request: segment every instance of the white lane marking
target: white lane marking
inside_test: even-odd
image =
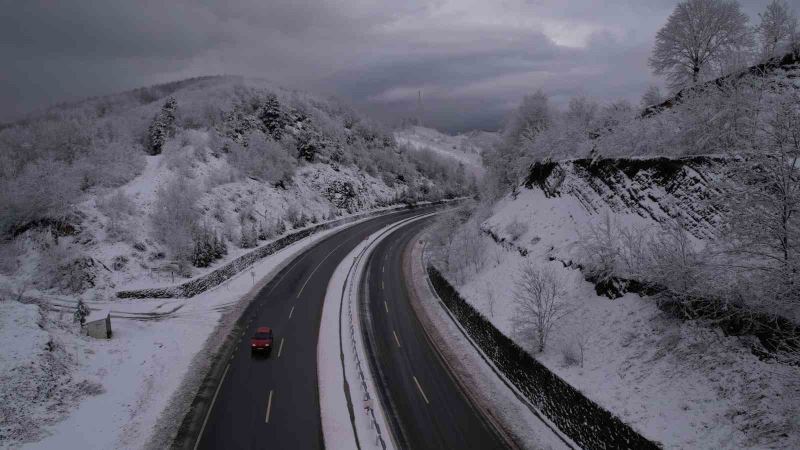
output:
[[[265,420],[265,423],[269,424],[270,415],[271,411],[271,407],[273,392],[274,391],[270,390],[267,408]]]
[[[278,285],[292,269],[300,263],[309,253],[308,251],[305,251],[302,256],[292,263],[286,271],[281,275],[268,292],[267,295],[270,295]]]
[[[381,284],[381,289],[384,290],[384,282],[382,279]]]
[[[279,359],[281,355],[284,342],[284,338],[282,338],[281,341],[279,348],[278,354],[277,356]]]
[[[339,248],[351,239],[348,239],[338,245],[326,255],[320,263],[316,266],[312,272],[308,277],[302,286],[296,297],[299,298],[307,284],[313,276],[314,274],[319,268],[327,259],[330,255],[334,253]]]
[[[394,330],[393,331],[394,338],[396,342],[398,347],[401,347],[401,345],[399,341],[398,337]]]
[[[212,411],[219,392],[222,385],[230,368],[230,364],[228,364],[225,369],[223,373],[222,377],[218,385],[207,413],[205,418],[201,427],[200,433],[198,434],[198,438],[194,446],[195,450],[197,449],[201,440],[203,436],[204,430],[206,426]]]
[[[382,265],[382,273],[385,273],[385,267],[386,266]]]
[[[289,318],[290,320],[293,314],[293,312],[295,308],[293,305],[290,311]]]
[[[418,389],[427,405],[429,403],[428,399],[415,376],[412,376]]]
[[[388,306],[386,301],[384,299],[384,304],[386,312],[386,313],[390,312],[388,310]]]

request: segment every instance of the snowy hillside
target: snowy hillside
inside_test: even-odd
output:
[[[506,334],[528,349],[551,370],[650,439],[670,448],[794,448],[800,444],[800,388],[794,367],[759,357],[760,344],[751,336],[726,335],[720,328],[702,320],[684,321],[661,309],[657,299],[627,292],[613,300],[596,292],[595,283],[586,281],[592,261],[586,250],[596,250],[597,237],[611,236],[604,244],[615,252],[614,243],[632,239],[643,249],[672,233],[671,223],[685,224],[687,252],[707,246],[720,217],[709,199],[713,190],[709,180],[724,178],[726,161],[717,158],[698,157],[679,160],[654,159],[626,160],[570,161],[535,165],[522,187],[490,207],[480,207],[470,216],[445,219],[442,228],[433,234],[437,262],[465,298]],[[516,302],[522,268],[529,264],[554,272],[564,292],[566,316],[555,324],[544,352],[537,353],[532,339],[519,328],[520,311]],[[460,222],[458,233],[447,232]]]
[[[394,136],[398,143],[405,145],[415,150],[421,150],[426,149],[455,160],[463,164],[468,171],[479,176],[483,174],[484,170],[481,155],[483,151],[495,143],[498,138],[496,133],[474,131],[453,136],[445,134],[433,129],[419,126],[413,126],[395,131]]]
[[[118,291],[175,285],[203,275],[290,232],[320,223],[401,204],[468,194],[467,176],[444,157],[399,151],[391,132],[333,100],[275,87],[262,81],[230,77],[206,77],[146,88],[57,107],[40,116],[0,129],[0,298],[3,342],[21,343],[0,348],[3,381],[0,385],[0,399],[5,406],[0,423],[0,446],[37,442],[65,423],[95,424],[98,402],[109,402],[111,412],[101,447],[141,447],[157,417],[180,382],[189,362],[219,321],[252,286],[253,280],[226,282],[226,293],[201,298],[178,323],[171,321],[182,302],[116,300]],[[71,317],[79,300],[95,311],[112,309],[118,318],[114,340],[102,343],[83,336]],[[264,259],[253,271],[261,278],[280,264],[287,253]],[[181,334],[195,337],[193,346],[177,346]],[[25,404],[9,402],[22,391]],[[165,348],[169,347],[153,359],[152,350]],[[114,395],[100,395],[111,386]],[[121,420],[135,419],[123,427]],[[157,375],[164,383],[155,386]]]
[[[280,90],[258,81],[237,78],[211,77],[158,86],[62,107],[42,117],[0,131],[0,153],[17,169],[0,178],[4,193],[0,200],[6,213],[0,221],[3,263],[0,284],[24,286],[54,293],[110,297],[113,290],[174,283],[175,279],[199,275],[288,230],[393,203],[457,195],[465,183],[444,159],[415,160],[415,154],[399,154],[391,134],[335,102],[300,93]],[[212,250],[202,253],[207,243]],[[35,151],[21,152],[31,146]]]

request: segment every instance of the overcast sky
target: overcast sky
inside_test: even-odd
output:
[[[415,112],[418,92],[423,91],[424,124],[453,132],[473,128],[495,129],[523,95],[541,88],[558,104],[579,93],[607,101],[623,97],[636,102],[648,84],[662,82],[651,75],[646,63],[656,34],[678,1],[662,0],[400,0],[381,2],[370,0],[261,0],[227,1],[177,0],[72,0],[68,1],[0,0],[0,121],[7,121],[50,104],[199,75],[234,74],[267,78],[284,87],[336,95],[392,123]],[[742,0],[744,10],[755,20],[768,0]],[[789,1],[797,11],[800,0]]]

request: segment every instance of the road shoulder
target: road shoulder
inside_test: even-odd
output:
[[[486,417],[506,439],[510,446],[525,449],[556,449],[567,448],[559,438],[504,384],[472,346],[449,316],[441,303],[429,287],[422,259],[423,244],[425,237],[424,230],[405,251],[403,264],[404,276],[408,284],[412,305],[430,340],[471,402],[483,411]]]

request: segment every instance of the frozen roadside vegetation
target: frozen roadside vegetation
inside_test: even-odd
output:
[[[655,299],[629,293],[613,300],[597,294],[594,287],[579,270],[564,267],[559,261],[549,261],[550,257],[568,258],[575,253],[580,230],[585,230],[594,219],[574,197],[546,198],[539,190],[523,190],[516,200],[508,199],[497,204],[485,226],[510,240],[504,228],[523,217],[529,229],[518,237],[515,248],[504,248],[485,235],[481,237],[486,262],[477,273],[470,268],[450,276],[463,296],[507,335],[513,337],[550,369],[648,438],[659,442],[669,448],[783,448],[795,446],[800,436],[800,426],[796,421],[799,404],[796,368],[768,360],[761,360],[751,352],[751,338],[724,336],[721,330],[699,323],[683,322],[658,309]],[[561,275],[570,313],[555,325],[544,352],[535,354],[535,341],[520,336],[514,326],[518,311],[514,298],[517,278],[524,261],[532,261]],[[632,215],[626,219],[632,223],[645,221],[640,216]],[[517,248],[528,250],[527,256],[521,256]]]
[[[759,359],[751,350],[751,340],[746,337],[725,336],[722,331],[699,322],[682,322],[659,309],[654,299],[629,293],[613,300],[597,294],[594,285],[584,279],[584,274],[549,258],[570,260],[575,254],[580,235],[598,217],[588,213],[575,197],[546,198],[539,189],[524,189],[516,199],[506,199],[496,205],[483,225],[514,245],[506,248],[481,232],[466,238],[467,245],[456,236],[459,248],[480,248],[481,260],[476,271],[468,251],[460,257],[451,257],[449,276],[464,297],[506,335],[513,337],[550,369],[648,438],[659,442],[669,448],[734,448],[791,447],[797,444],[800,434],[797,372],[796,368],[770,360]],[[565,290],[563,299],[570,312],[554,326],[544,352],[536,353],[536,342],[515,329],[515,319],[519,313],[515,295],[520,269],[528,260],[559,273]],[[508,230],[523,219],[527,228],[514,239]],[[616,219],[641,224],[647,221],[638,215],[620,215]],[[440,258],[436,266],[447,269],[447,264]],[[519,248],[527,251],[527,256],[520,255]]]

